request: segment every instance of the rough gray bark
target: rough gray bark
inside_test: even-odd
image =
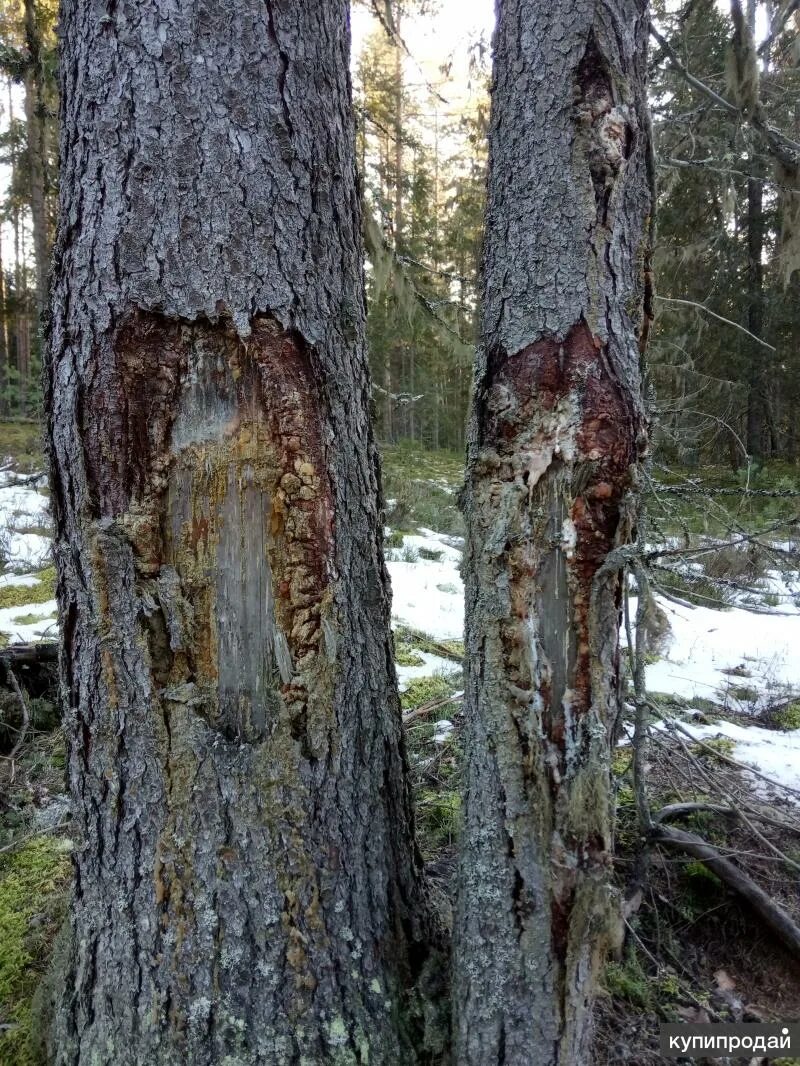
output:
[[[470,432],[466,489],[467,790],[454,949],[455,1040],[458,1065],[577,1066],[590,1060],[591,1002],[596,971],[607,944],[618,936],[617,908],[608,883],[612,826],[607,728],[618,708],[620,575],[609,554],[633,536],[636,468],[648,440],[639,373],[649,313],[648,223],[652,173],[645,91],[648,13],[646,0],[500,0],[495,44],[487,224],[483,266],[483,323]]]
[[[62,0],[61,200],[48,340],[47,396],[71,787],[80,831],[69,962],[50,1040],[51,1061],[58,1064],[374,1064],[416,1061],[403,996],[424,958],[420,865],[413,838],[389,627],[389,604],[378,508],[378,464],[369,424],[360,228],[350,104],[346,0],[95,0]]]

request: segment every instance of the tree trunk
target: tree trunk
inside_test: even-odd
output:
[[[763,219],[763,183],[755,178],[749,178],[747,184],[747,246],[748,330],[758,337],[763,337],[764,325],[763,257],[764,224]],[[749,350],[747,420],[747,449],[750,456],[758,460],[764,458],[768,416],[768,389],[764,353],[760,345],[752,344]]]
[[[590,1061],[591,1005],[598,964],[620,925],[609,881],[612,822],[608,727],[618,712],[620,575],[609,554],[634,536],[636,469],[648,441],[640,378],[640,348],[651,201],[649,129],[645,91],[648,12],[646,0],[598,0],[594,2],[503,0],[498,6],[490,147],[489,196],[483,266],[483,321],[470,430],[464,508],[468,532],[466,560],[466,652],[467,789],[454,949],[455,1040],[458,1065],[579,1066]]]
[[[49,1045],[57,1065],[391,1063],[416,1061],[404,996],[424,958],[420,863],[413,836],[389,628],[389,600],[378,516],[378,462],[369,422],[361,243],[349,85],[346,0],[241,0],[236,6],[203,0],[124,0],[108,5],[62,0],[60,213],[48,340],[47,397],[71,788],[80,832],[68,962]]]
[[[394,218],[393,222],[395,251],[399,254],[404,250],[404,209],[403,184],[404,180],[403,157],[404,134],[403,125],[403,94],[404,88],[403,65],[403,55],[400,38],[402,13],[400,5],[396,3],[393,14],[393,22],[395,31],[394,50],[394,83],[393,87],[394,97],[394,177],[395,181],[394,196]]]
[[[0,240],[0,416],[6,416],[8,412],[8,376],[9,354],[8,331],[8,310],[6,290],[5,271],[2,253],[2,244]]]

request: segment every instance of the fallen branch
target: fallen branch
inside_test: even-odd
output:
[[[20,665],[28,665],[42,663],[58,662],[58,643],[54,641],[44,641],[36,643],[11,645],[0,650],[0,662],[10,668],[11,664]]]
[[[458,693],[453,696],[440,700],[420,705],[403,715],[403,725],[407,726],[419,718],[424,717],[436,710],[448,705],[463,702],[463,693]]]
[[[738,821],[742,821],[742,813],[738,808],[705,802],[694,802],[688,801],[668,804],[652,815],[652,824],[658,825],[697,813],[710,813]],[[770,826],[800,835],[800,826],[773,818],[760,812],[748,810],[749,817]],[[779,856],[780,860],[785,862],[785,856]]]
[[[464,657],[462,652],[455,651],[445,644],[436,641],[420,631],[403,626],[396,635],[401,639],[405,637],[410,642],[417,645],[423,650],[462,665]]]
[[[770,898],[764,890],[746,873],[727,859],[721,856],[718,851],[696,834],[661,824],[655,824],[650,839],[656,843],[663,844],[682,851],[700,861],[724,883],[748,902],[752,908],[796,958],[800,960],[800,929],[785,910]]]

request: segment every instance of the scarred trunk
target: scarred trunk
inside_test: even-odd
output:
[[[67,0],[62,4],[62,179],[48,355],[48,408],[70,775],[79,831],[68,962],[50,1042],[50,1059],[58,1065],[388,1063],[415,1061],[404,996],[424,957],[420,866],[413,839],[389,629],[389,604],[378,508],[378,464],[369,424],[360,233],[349,94],[346,0],[222,4],[208,0],[123,0],[106,6]]]
[[[609,555],[634,535],[636,468],[647,442],[639,363],[647,300],[647,219],[651,203],[645,82],[648,15],[646,0],[538,3],[534,0],[501,0],[496,38],[482,330],[470,435],[464,507],[467,524],[467,793],[455,945],[456,1060],[460,1065],[575,1066],[590,1061],[591,1003],[598,965],[619,924],[609,882],[612,825],[608,727],[618,711],[620,576]]]

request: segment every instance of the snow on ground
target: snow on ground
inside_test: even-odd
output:
[[[10,530],[8,537],[8,544],[5,550],[6,564],[11,570],[27,570],[46,566],[50,557],[52,541],[50,537],[30,532],[17,532]]]
[[[700,698],[711,699],[741,709],[758,710],[759,704],[742,697],[741,693],[746,690],[759,693],[760,701],[768,703],[775,694],[790,689],[800,690],[800,614],[756,614],[741,608],[718,610],[712,608],[684,606],[657,597],[671,624],[671,633],[664,657],[646,667],[646,683],[650,691],[677,695],[689,700]]]
[[[50,555],[51,539],[48,534],[51,527],[48,497],[38,490],[46,484],[44,474],[27,485],[14,484],[15,475],[9,471],[0,471],[0,546],[8,568],[15,570],[28,570],[46,565]]]
[[[393,605],[392,610],[393,618],[398,622],[425,633],[435,639],[463,639],[464,589],[459,569],[462,554],[456,545],[457,539],[423,529],[416,535],[407,535],[403,539],[402,555],[397,549],[392,552],[387,562],[392,584]],[[439,555],[439,559],[425,558],[425,553]],[[416,555],[416,561],[402,557],[403,553],[409,556]]]
[[[745,690],[757,691],[762,704],[787,689],[800,689],[800,612],[796,610],[754,614],[738,606],[725,610],[681,605],[658,597],[672,628],[664,657],[647,666],[647,686],[650,691],[677,695],[689,701],[703,697],[740,710]],[[393,549],[388,565],[392,581],[394,620],[421,631],[436,639],[461,639],[463,635],[463,584],[459,571],[461,559],[461,540],[423,529],[416,535],[404,535],[402,549]],[[433,671],[425,667],[398,669],[403,682]],[[748,703],[745,709],[757,710],[760,704],[756,701]],[[433,553],[441,555],[438,559],[424,557]]]
[[[778,571],[768,571],[761,585],[780,601],[774,613],[752,613],[739,606],[726,610],[686,606],[658,599],[672,626],[669,641],[662,658],[647,666],[647,685],[650,691],[677,695],[689,701],[703,697],[737,709],[758,710],[760,704],[743,696],[747,689],[758,692],[761,705],[786,691],[800,691],[800,606],[796,579],[789,581]],[[463,639],[464,589],[460,573],[463,540],[422,528],[416,534],[403,536],[402,547],[386,552],[392,583],[394,620],[439,640]],[[0,530],[7,529],[5,545],[10,570],[29,571],[46,565],[50,552],[48,499],[34,485],[14,486],[8,472],[0,472]],[[724,735],[736,742],[736,757],[787,785],[800,789],[800,730],[788,733],[720,722],[710,726],[686,725],[696,738]],[[29,641],[55,636],[55,600],[0,610],[0,629],[12,642]],[[428,652],[416,652],[424,662],[418,666],[397,666],[401,689],[414,678],[452,671],[452,662]],[[39,579],[25,572],[0,576],[0,585],[34,586]],[[39,620],[18,622],[27,616]]]
[[[8,574],[0,575],[0,588],[6,587],[11,585],[19,587],[36,587],[40,582],[40,578],[35,574],[21,574],[12,573]]]
[[[41,578],[30,571],[40,569],[47,565],[51,555],[51,521],[48,496],[39,490],[47,483],[44,475],[26,479],[19,485],[19,477],[14,471],[4,470],[0,472],[0,552],[7,572],[0,576],[0,588],[11,586],[29,588],[38,586]],[[0,609],[0,631],[10,643],[31,642],[56,636],[56,601],[52,600],[43,603],[31,603]]]
[[[409,666],[397,665],[397,674],[400,692],[405,691],[410,681],[423,677],[430,677],[436,674],[452,674],[457,666],[453,661],[415,648],[414,655],[419,657],[422,661],[421,665],[415,666]]]
[[[435,724],[435,729],[433,739],[434,744],[443,745],[448,741],[454,731],[454,725],[450,720],[442,719]]]
[[[756,726],[744,726],[721,720],[711,725],[700,725],[689,722],[681,722],[682,728],[696,739],[705,740],[724,737],[734,741],[733,758],[753,767],[766,776],[789,788],[800,790],[800,730],[788,731],[769,730]]]
[[[54,599],[46,602],[0,609],[0,631],[8,637],[10,643],[34,643],[43,639],[55,639],[57,635],[57,604]]]

